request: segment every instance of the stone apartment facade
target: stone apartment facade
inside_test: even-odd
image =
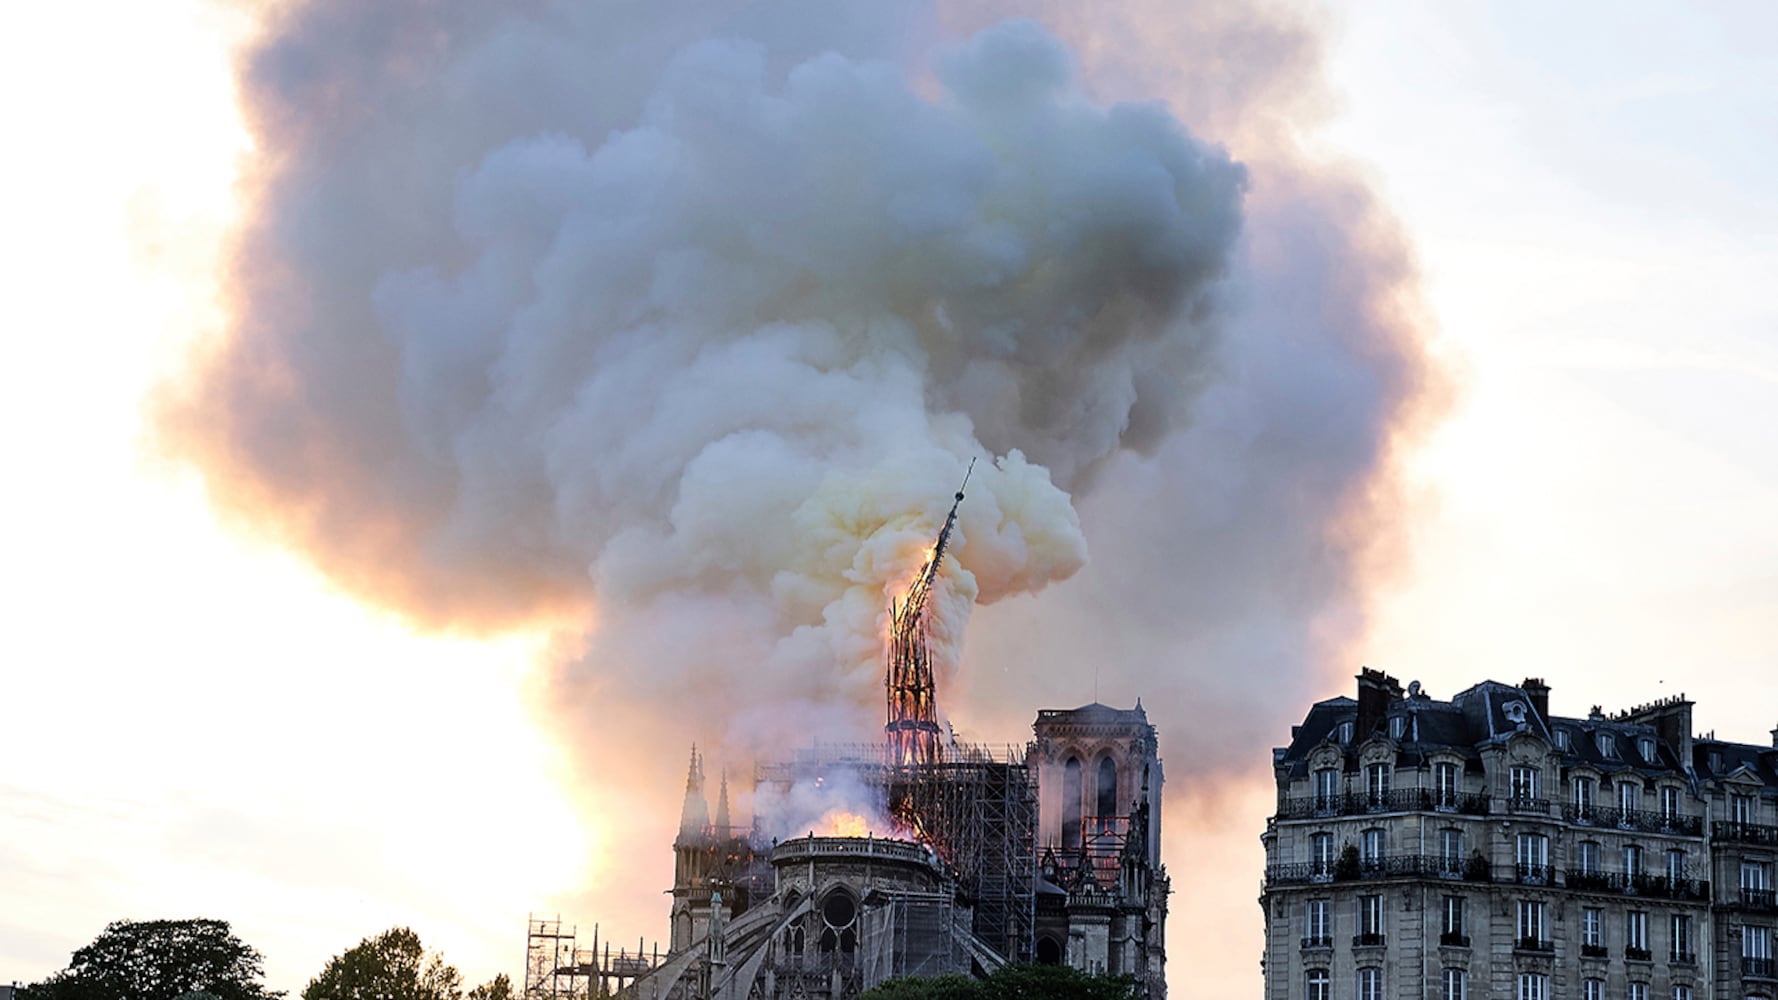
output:
[[[1586,719],[1549,716],[1549,687],[1535,679],[1516,686],[1486,681],[1442,702],[1368,668],[1359,675],[1357,697],[1319,701],[1274,756],[1278,803],[1263,836],[1266,1000],[1393,1000],[1515,998],[1519,1000],[1776,1000],[1773,947],[1778,918],[1772,879],[1778,858],[1778,729],[1769,747],[1693,737],[1690,702],[1678,697],[1608,717],[1596,707]]]

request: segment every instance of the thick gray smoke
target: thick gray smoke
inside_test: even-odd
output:
[[[1262,666],[1289,695],[1335,636],[1355,631],[1364,561],[1391,532],[1371,516],[1390,493],[1387,451],[1423,363],[1409,336],[1371,305],[1403,277],[1398,253],[1378,251],[1362,190],[1318,181],[1274,143],[1276,81],[1303,36],[1207,9],[1179,23],[1152,11],[1154,33],[1203,58],[1150,93],[1131,11],[1004,22],[970,4],[659,2],[394,5],[318,0],[282,8],[242,71],[243,102],[257,146],[231,278],[232,328],[187,382],[171,388],[161,422],[170,444],[203,467],[220,506],[285,539],[357,594],[439,628],[551,627],[564,637],[549,696],[555,722],[586,765],[594,816],[641,816],[597,845],[605,910],[660,897],[686,742],[714,743],[713,762],[827,738],[871,738],[881,725],[884,606],[917,569],[970,459],[979,457],[940,595],[936,634],[952,671],[972,605],[993,603],[965,670],[940,680],[946,705],[1012,739],[1038,705],[1087,702],[1102,663],[1116,701],[1144,693],[1165,736],[1184,736],[1203,691],[1233,733]],[[1188,132],[1174,111],[1245,141],[1260,162]],[[1262,67],[1238,72],[1216,62],[1234,40]]]

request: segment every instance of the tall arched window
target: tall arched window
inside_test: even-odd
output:
[[[1096,815],[1104,821],[1118,814],[1117,767],[1110,757],[1101,758],[1097,771]]]
[[[1075,849],[1081,846],[1083,797],[1082,782],[1082,766],[1079,758],[1071,757],[1064,764],[1062,795],[1062,827],[1061,834],[1062,846],[1066,849]]]

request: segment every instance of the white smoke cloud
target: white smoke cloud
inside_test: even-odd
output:
[[[1372,526],[1364,522],[1390,432],[1422,358],[1364,305],[1400,276],[1341,226],[1366,222],[1350,191],[1308,184],[1295,165],[1243,167],[1136,86],[1112,99],[1085,86],[1165,62],[1195,85],[1194,119],[1221,129],[1278,118],[1269,108],[1300,37],[1194,6],[1169,41],[1192,58],[1111,60],[1174,22],[1059,5],[1047,13],[1076,49],[1031,21],[1002,22],[962,3],[716,2],[377,5],[311,0],[283,7],[241,77],[258,149],[235,255],[232,329],[162,414],[169,441],[203,467],[220,503],[289,541],[355,593],[439,627],[485,628],[545,620],[567,631],[547,701],[580,761],[601,830],[602,907],[659,897],[677,810],[682,748],[694,739],[737,768],[752,754],[881,732],[884,605],[915,572],[970,459],[979,458],[937,601],[941,699],[1006,732],[1039,705],[1079,704],[1099,663],[1146,689],[1163,737],[1181,732],[1208,673],[1234,663],[1210,689],[1219,735],[1237,727],[1252,691],[1306,676],[1329,611],[1344,612]],[[971,607],[998,602],[1008,611],[971,647],[980,657],[953,677]],[[1090,540],[1120,563],[1065,584],[1071,607],[1031,599],[1081,570]],[[1260,71],[1230,87],[1246,63],[1219,59],[1231,38]],[[1119,24],[1116,46],[1094,36],[1101,17]]]
[[[780,745],[792,733],[749,712],[794,693],[850,717],[877,686],[885,601],[908,582],[970,458],[992,456],[971,482],[934,631],[951,651],[972,607],[1064,579],[1083,565],[1087,546],[1066,490],[1123,447],[1148,444],[1186,409],[1196,359],[1212,334],[1209,306],[1239,230],[1243,170],[1152,105],[1094,106],[1075,90],[1069,53],[1034,22],[1006,22],[937,54],[935,96],[921,96],[901,66],[826,52],[772,75],[764,44],[731,38],[694,43],[671,57],[634,125],[595,138],[547,131],[498,144],[463,169],[452,194],[448,235],[421,266],[386,267],[373,283],[374,327],[398,359],[399,435],[410,457],[448,472],[451,501],[423,546],[433,558],[466,566],[535,549],[584,567],[601,620],[587,664],[605,671],[619,648],[661,685],[691,684],[733,669],[732,643],[745,641],[757,696],[703,714],[729,746],[758,751]]]

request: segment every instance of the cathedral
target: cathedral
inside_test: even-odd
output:
[[[882,748],[819,748],[756,769],[756,788],[840,786],[867,789],[891,829],[814,829],[805,836],[773,841],[757,815],[746,827],[732,824],[726,778],[719,784],[712,811],[701,760],[693,753],[674,858],[669,952],[631,987],[637,997],[845,1000],[887,979],[902,976],[985,975],[1009,961],[1063,964],[1089,972],[1132,976],[1148,998],[1165,998],[1164,937],[1169,882],[1159,854],[1162,773],[1156,734],[1140,704],[1123,710],[1096,703],[1072,710],[1040,710],[1023,752],[996,755],[981,748],[945,743],[909,762]]]
[[[1159,854],[1162,774],[1156,733],[1139,702],[1127,711],[1100,704],[1038,712],[1028,744],[999,753],[941,736],[930,645],[930,596],[937,589],[963,491],[961,487],[934,545],[906,592],[889,606],[885,673],[886,719],[882,744],[821,746],[757,766],[750,794],[754,815],[746,827],[733,823],[726,776],[711,810],[702,761],[693,750],[674,856],[668,952],[622,977],[629,995],[657,1000],[847,1000],[889,978],[955,974],[983,977],[1007,963],[1063,964],[1090,973],[1130,976],[1152,1000],[1165,998],[1164,937],[1169,881]],[[805,835],[790,802],[825,810]]]

